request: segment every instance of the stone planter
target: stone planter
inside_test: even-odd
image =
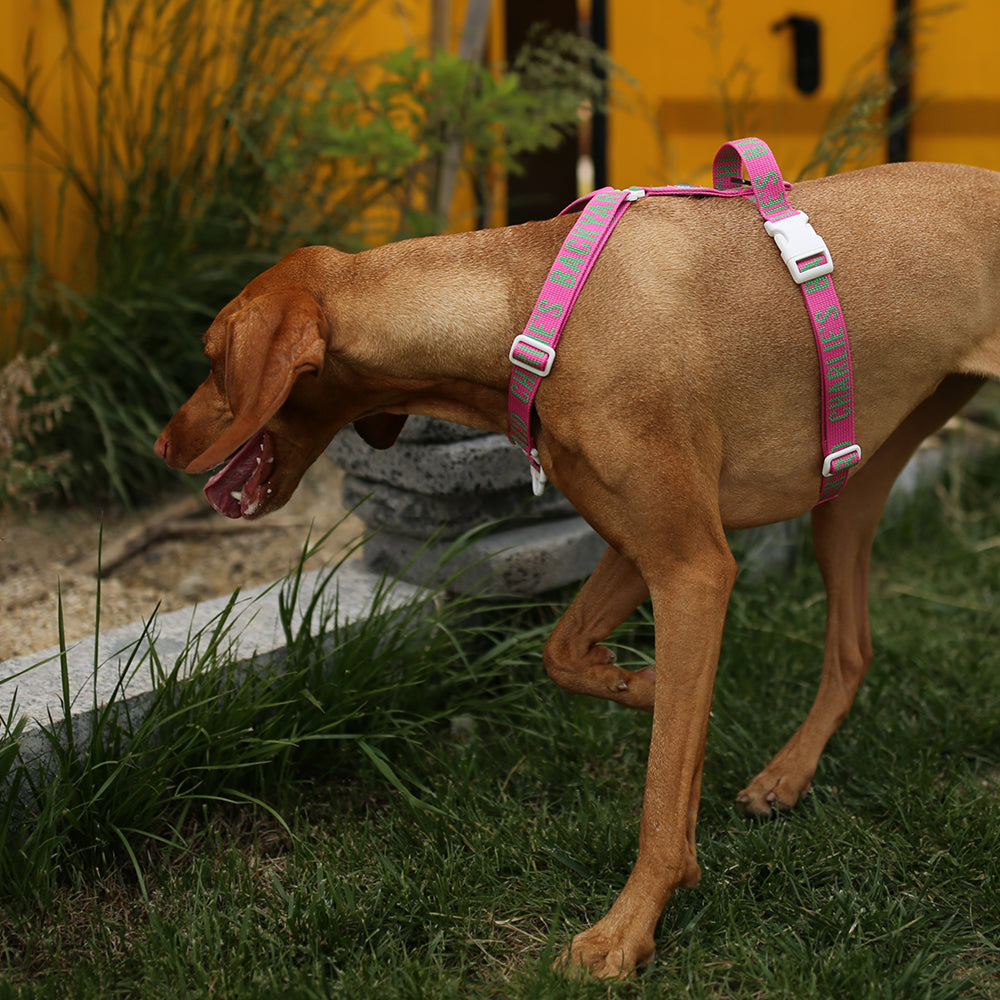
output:
[[[449,586],[461,592],[485,587],[492,592],[526,595],[541,593],[580,580],[591,572],[606,545],[574,511],[569,502],[550,486],[540,499],[532,495],[526,458],[501,435],[484,433],[429,418],[410,417],[395,447],[382,452],[370,448],[350,429],[343,430],[329,447],[328,456],[345,471],[344,498],[369,528],[379,530],[363,547],[363,560],[373,571],[400,573],[406,580],[426,582],[429,573],[456,539],[473,529],[501,520],[495,527],[485,529],[462,551],[461,564],[470,567]],[[459,565],[449,562],[444,574],[453,574]]]

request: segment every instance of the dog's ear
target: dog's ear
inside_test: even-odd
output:
[[[316,299],[308,293],[300,290],[283,290],[257,296],[229,319],[225,361],[225,392],[235,421],[255,423],[258,430],[285,402],[297,378],[304,373],[318,374],[323,368],[328,339],[326,319]]]
[[[224,352],[221,362],[226,400],[233,417],[232,424],[193,464],[208,469],[224,460],[267,423],[287,399],[297,379],[304,374],[318,374],[323,367],[328,341],[327,321],[316,299],[304,290],[279,290],[258,296],[227,318]]]
[[[384,450],[392,446],[398,437],[407,419],[407,415],[400,415],[385,413],[362,418],[354,422],[354,428],[364,441],[374,448]]]

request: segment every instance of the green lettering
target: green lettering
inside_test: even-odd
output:
[[[802,287],[808,295],[827,289],[830,284],[830,280],[829,275],[823,275],[803,283]]]
[[[530,402],[532,385],[525,380],[525,373],[517,368],[513,369],[510,390],[521,402],[526,404]]]
[[[527,443],[528,437],[528,428],[526,423],[520,415],[515,413],[510,413],[509,418],[510,430],[508,436],[514,443],[523,446]]]
[[[570,252],[578,254],[582,256],[587,256],[592,248],[592,241],[583,237],[580,237],[581,241],[589,245],[585,246],[581,246],[573,243],[568,238],[563,248]]]

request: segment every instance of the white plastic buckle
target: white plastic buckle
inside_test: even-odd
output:
[[[647,193],[645,188],[633,186],[626,191],[626,202],[633,202],[645,197]]]
[[[861,462],[862,453],[859,445],[854,444],[845,447],[829,454],[825,458],[822,470],[822,477],[828,478],[845,470],[841,469],[833,469],[833,464],[849,457],[853,457],[853,461],[845,468],[851,468]]]
[[[808,215],[800,211],[779,221],[764,221],[764,228],[775,241],[783,259],[794,281],[799,285],[833,272],[833,260],[825,243],[808,221]],[[801,266],[802,262],[821,255],[825,255],[825,261],[802,270]]]
[[[523,333],[515,338],[509,353],[509,359],[512,365],[525,369],[541,377],[547,376],[550,372],[554,363],[556,355],[554,347],[538,339]],[[540,364],[515,356],[516,349],[522,345],[528,349],[539,352],[544,355],[545,360]]]
[[[548,480],[540,462],[537,449],[532,449],[529,458],[533,495],[537,497],[542,495]]]

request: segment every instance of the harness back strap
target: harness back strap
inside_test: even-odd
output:
[[[645,196],[698,194],[725,197],[750,197],[756,202],[768,234],[772,236],[793,279],[802,290],[817,346],[821,377],[822,484],[818,504],[836,497],[845,484],[851,468],[861,461],[861,450],[854,440],[853,385],[849,345],[842,310],[832,283],[833,261],[826,245],[808,222],[808,215],[791,207],[786,198],[791,185],[784,181],[771,151],[761,139],[749,138],[726,143],[718,152],[713,167],[713,188],[682,186],[620,190],[606,187],[569,205],[563,214],[582,208],[550,270],[524,332],[515,339],[508,356],[513,366],[509,387],[509,438],[528,455],[535,495],[542,493],[546,480],[531,433],[531,412],[538,387],[554,366],[556,346],[572,308],[600,252],[628,205]],[[743,182],[744,168],[750,183]]]

